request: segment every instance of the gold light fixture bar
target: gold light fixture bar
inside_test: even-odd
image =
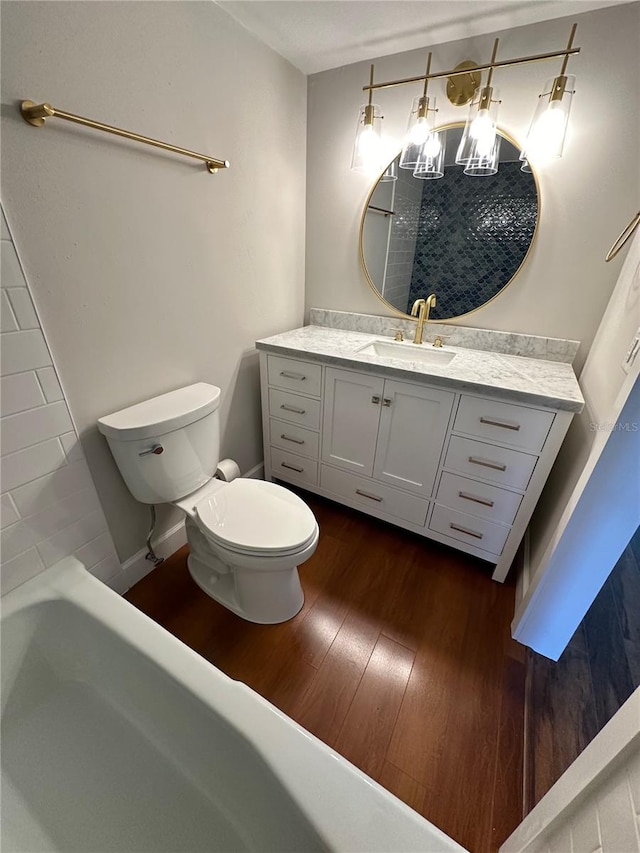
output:
[[[54,108],[47,103],[37,104],[30,100],[26,100],[21,103],[21,113],[26,122],[37,127],[44,125],[46,119],[50,117],[56,117],[98,130],[185,156],[199,160],[204,162],[209,173],[214,174],[220,169],[229,167],[229,162],[215,158],[116,127]]]
[[[565,57],[565,67],[569,56],[579,54],[581,47],[570,47],[566,49],[510,59],[490,62],[483,65],[478,65],[473,68],[474,73],[499,68],[547,60],[560,57]],[[465,69],[454,69],[380,83],[372,84],[363,87],[363,91],[382,89],[413,83],[462,75],[469,73],[469,67]],[[571,44],[577,24],[574,24],[569,44]]]

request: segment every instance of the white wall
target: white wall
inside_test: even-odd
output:
[[[6,212],[121,560],[143,548],[148,525],[148,511],[131,498],[94,423],[99,416],[190,382],[207,381],[223,387],[222,450],[247,471],[262,461],[258,368],[254,339],[302,324],[303,308],[306,80],[303,75],[247,32],[212,2],[2,2],[2,197]],[[26,97],[232,161],[230,169],[213,176],[193,162],[53,119],[37,130],[21,119],[17,103]],[[161,530],[173,526],[178,516],[165,510],[161,515]]]
[[[599,440],[593,447],[583,471],[558,524],[552,531],[552,539],[539,564],[533,564],[533,573],[530,584],[516,610],[512,630],[515,639],[554,660],[558,660],[640,523],[640,381],[636,381],[623,408],[610,431],[599,433]]]
[[[604,256],[614,237],[637,209],[639,100],[636,92],[640,68],[640,4],[634,3],[497,33],[501,37],[499,59],[559,49],[565,45],[573,19],[579,23],[576,42],[583,52],[569,63],[569,71],[578,77],[564,158],[547,166],[541,174],[541,221],[536,247],[515,282],[497,299],[462,322],[467,325],[582,340],[577,366],[583,362],[615,281],[620,265],[604,263]],[[361,89],[368,79],[369,63],[359,63],[309,77],[306,306],[379,314],[388,313],[370,290],[359,267],[357,249],[360,215],[371,182],[349,169],[356,114],[365,97]],[[523,139],[544,80],[560,72],[558,59],[495,72],[494,82],[501,92],[500,124],[513,136]],[[493,35],[433,46],[376,60],[375,80],[389,80],[422,73],[427,50],[433,50],[432,69],[448,69],[467,58],[485,62],[491,53]],[[419,84],[378,92],[374,99],[381,105],[386,133],[400,139],[405,129],[412,97],[420,92]],[[452,106],[444,94],[444,83],[435,82],[429,92],[437,96],[440,123],[466,119],[466,109]]]
[[[548,566],[551,551],[560,539],[564,528],[559,523],[569,504],[578,503],[574,491],[591,456],[591,466],[603,450],[609,429],[617,422],[640,364],[640,356],[636,357],[629,373],[625,372],[622,365],[640,321],[640,231],[625,248],[615,263],[618,270],[622,266],[619,277],[603,315],[583,370],[580,375],[580,384],[586,403],[583,411],[573,422],[531,523],[531,581]],[[636,490],[637,504],[640,508],[640,493]]]
[[[640,319],[640,232],[625,251],[627,256],[581,375],[581,385],[586,401],[585,409],[574,421],[539,503],[530,528],[530,562],[523,576],[512,629],[516,639],[553,659],[558,659],[640,522],[640,355],[630,364],[628,373],[621,368],[630,340]]]
[[[119,591],[124,591],[127,585],[63,394],[62,389],[38,320],[15,248],[0,208],[1,306],[0,350],[2,358],[0,379],[2,450],[0,469],[2,531],[0,537],[2,560],[0,579],[3,594],[67,556],[74,554],[95,575]]]

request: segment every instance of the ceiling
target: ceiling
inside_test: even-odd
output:
[[[372,58],[560,17],[576,14],[607,6],[626,2],[630,0],[218,0],[218,4],[247,29],[305,73],[309,74]]]

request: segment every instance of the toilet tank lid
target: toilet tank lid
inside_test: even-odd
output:
[[[221,393],[218,387],[204,383],[197,383],[153,398],[98,419],[98,430],[108,438],[123,441],[131,441],[154,437],[179,429],[200,419],[211,413],[219,406]]]

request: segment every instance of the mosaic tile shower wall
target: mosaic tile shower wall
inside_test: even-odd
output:
[[[424,297],[434,291],[437,295],[437,307],[431,311],[431,319],[445,319],[467,313],[495,296],[512,277],[524,259],[535,231],[538,209],[535,183],[532,175],[520,171],[520,162],[501,162],[498,173],[493,176],[474,177],[463,175],[463,166],[448,166],[442,179],[424,182],[418,228],[418,232],[407,311],[416,298]],[[482,193],[478,194],[478,186],[481,181]]]

